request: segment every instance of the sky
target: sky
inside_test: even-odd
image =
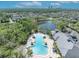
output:
[[[55,8],[61,8],[74,9],[79,9],[79,1],[0,1],[0,6],[1,10],[3,8],[46,8],[50,7]]]

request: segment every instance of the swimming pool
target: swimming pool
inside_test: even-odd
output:
[[[45,47],[44,38],[43,40],[43,35],[39,33],[38,33],[36,34],[35,35],[35,43],[32,47],[33,54],[40,55],[45,55],[49,52],[48,51],[47,49],[48,49],[46,45]]]

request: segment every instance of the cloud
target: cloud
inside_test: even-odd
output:
[[[24,6],[18,5],[15,6],[18,8],[24,8]]]
[[[55,2],[54,2],[50,4],[53,5],[57,5],[58,6],[62,4]]]
[[[60,3],[70,3],[72,1],[57,1]]]
[[[79,3],[79,1],[57,1],[60,3]]]
[[[30,8],[34,7],[41,8],[39,7],[43,8],[43,7],[47,8],[47,6],[43,6],[43,4],[41,2],[37,1],[30,1],[32,2],[26,1],[28,2],[24,1],[26,2],[20,2],[15,6],[18,8],[27,8],[25,7]],[[79,3],[79,1],[53,1],[49,4],[53,7],[60,7],[64,4],[71,3]],[[47,4],[46,3],[46,5],[47,5]]]
[[[79,3],[79,1],[71,1],[74,3]]]
[[[39,6],[42,6],[42,3],[34,1],[32,3]]]
[[[20,8],[29,7],[35,7],[36,6],[41,7],[42,5],[42,3],[41,2],[33,1],[31,2],[22,2],[16,5],[16,7]]]
[[[60,7],[61,5],[61,3],[56,2],[52,2],[51,5],[53,7]]]

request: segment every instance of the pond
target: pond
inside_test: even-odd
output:
[[[41,24],[38,26],[39,30],[44,31],[42,32],[47,32],[53,30],[57,29],[56,28],[56,25],[54,24],[49,20],[47,21],[46,21],[42,24]]]

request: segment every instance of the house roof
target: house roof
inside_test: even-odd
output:
[[[65,56],[65,58],[79,58],[79,48],[75,46],[70,50],[69,50]]]
[[[64,56],[65,56],[68,51],[69,50],[73,48],[74,44],[72,42],[68,42],[68,38],[69,40],[70,38],[66,36],[67,35],[61,32],[59,32],[54,35],[54,39],[57,39],[56,42],[59,49],[63,57]]]
[[[67,58],[79,58],[79,42],[77,42],[71,50],[68,50],[67,54],[63,57]]]

